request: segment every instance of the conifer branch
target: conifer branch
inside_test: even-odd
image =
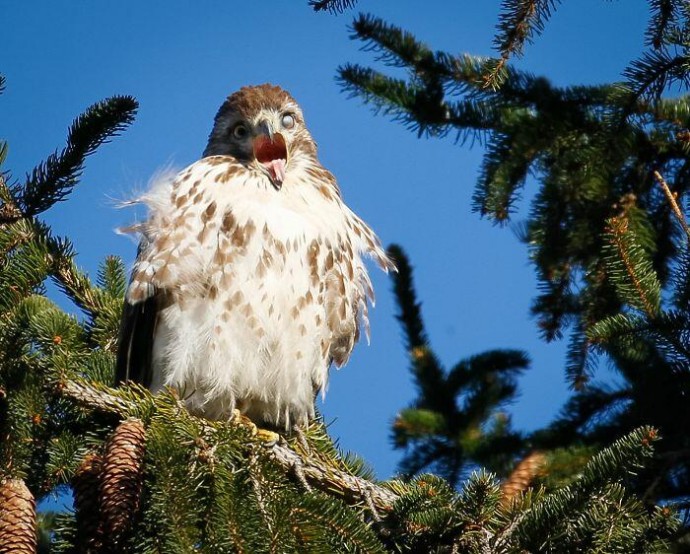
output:
[[[341,65],[337,76],[343,90],[373,106],[375,112],[391,117],[419,136],[455,136],[458,141],[472,137],[488,144],[474,197],[474,209],[498,223],[508,222],[528,175],[535,175],[542,188],[534,197],[524,236],[546,291],[536,301],[533,308],[548,341],[561,337],[568,324],[577,320],[585,333],[591,323],[615,313],[621,307],[610,281],[603,279],[591,252],[602,252],[604,222],[614,214],[612,206],[627,193],[637,194],[639,209],[649,214],[649,260],[664,286],[675,252],[669,214],[659,206],[652,179],[648,179],[650,165],[669,173],[680,196],[690,188],[687,131],[690,126],[690,103],[687,96],[661,99],[651,94],[640,96],[638,86],[624,86],[619,83],[594,86],[555,87],[546,79],[494,60],[433,50],[409,32],[376,17],[361,15],[353,22],[353,38],[365,45],[383,65],[407,70],[407,77],[356,64]],[[639,81],[645,90],[655,83],[665,85],[672,81],[687,86],[688,22],[690,11],[682,0],[652,0],[652,25],[662,34],[662,48],[646,61],[632,64],[627,74],[630,82]],[[500,25],[505,25],[505,36],[496,43],[515,53],[546,21],[560,0],[504,0]],[[491,67],[501,72],[502,86],[489,90],[483,81]]]
[[[494,40],[497,48],[506,60],[512,54],[521,52],[525,44],[535,32],[541,32],[546,21],[550,16],[556,0],[503,0],[497,35]]]
[[[651,9],[653,14],[646,32],[647,43],[656,49],[661,48],[664,36],[671,25],[677,20],[679,13],[679,7],[676,0],[650,0]]]
[[[462,360],[446,371],[429,343],[414,285],[412,267],[403,249],[397,245],[391,245],[388,249],[389,256],[396,262],[398,272],[392,275],[398,310],[397,318],[402,326],[414,381],[418,394],[410,406],[399,412],[392,426],[392,437],[395,448],[406,448],[406,453],[399,465],[399,472],[409,476],[433,469],[455,487],[464,469],[476,464],[497,468],[522,450],[521,437],[510,428],[510,422],[501,411],[501,406],[513,399],[517,391],[516,376],[530,364],[524,352],[509,350],[491,350]]]
[[[690,86],[690,76],[686,69],[690,60],[690,53],[686,44],[684,53],[672,56],[665,50],[657,50],[645,53],[638,59],[632,62],[628,68],[623,72],[628,81],[628,85],[634,94],[635,98],[649,98],[653,100],[659,98],[669,85],[675,82],[679,82],[686,88]],[[687,35],[684,40],[688,40]]]
[[[342,13],[347,9],[352,8],[356,4],[357,0],[310,0],[309,4],[315,12],[325,11],[329,11],[332,13]]]
[[[505,67],[511,56],[521,54],[525,44],[536,33],[540,33],[558,0],[504,0],[502,4],[502,11],[496,35],[494,39],[494,45],[500,54],[500,59],[490,66],[488,72],[484,77],[484,88],[496,88],[501,84]]]
[[[22,218],[22,214],[21,211],[13,200],[7,183],[6,176],[2,173],[0,173],[0,224],[16,221]],[[6,154],[6,143],[2,143],[0,146],[0,162],[1,164]]]
[[[397,494],[382,486],[348,473],[312,457],[301,456],[282,439],[278,443],[271,445],[260,445],[288,474],[293,475],[297,469],[311,486],[328,494],[336,496],[351,504],[366,505],[370,503],[380,512],[389,512],[398,498]],[[119,395],[114,394],[106,386],[74,379],[68,379],[57,384],[57,392],[61,395],[69,398],[90,409],[125,416],[135,413],[137,409],[134,397],[126,398],[126,391]],[[200,425],[210,427],[206,420],[200,419]],[[238,419],[239,424],[248,425],[243,420]]]
[[[0,223],[11,223],[21,217],[32,217],[48,209],[55,203],[64,199],[77,183],[83,170],[85,158],[91,154],[101,145],[120,132],[133,121],[138,106],[134,98],[127,96],[116,96],[93,105],[74,121],[68,132],[67,146],[60,152],[50,155],[46,161],[36,166],[26,179],[24,186],[15,186],[13,192],[14,202],[22,216],[17,216],[11,208],[5,209],[5,213],[1,214]]]
[[[103,304],[98,290],[93,287],[88,276],[77,267],[71,256],[66,256],[59,242],[54,239],[48,242],[52,250],[53,258],[54,278],[65,291],[68,295],[81,309],[94,316],[102,309]]]
[[[130,413],[134,406],[133,399],[124,398],[109,392],[109,388],[102,384],[94,382],[88,383],[81,381],[68,379],[64,379],[55,384],[56,392],[60,395],[70,398],[84,407],[105,413],[110,413],[121,415]]]
[[[624,266],[629,280],[635,290],[644,310],[650,317],[654,317],[658,312],[658,301],[654,300],[650,297],[650,288],[643,283],[646,275],[639,275],[639,266],[633,258],[636,254],[632,251],[632,247],[626,239],[626,235],[629,231],[628,226],[628,220],[624,217],[615,217],[608,220],[609,228],[608,226],[610,240],[617,250],[620,260]]]
[[[92,286],[91,282],[87,275],[78,268],[74,262],[70,244],[66,241],[53,237],[48,228],[33,218],[26,218],[20,213],[12,225],[23,225],[17,231],[14,243],[7,246],[13,248],[23,243],[34,241],[42,244],[45,249],[46,260],[55,281],[81,309],[94,316],[104,307],[98,290]],[[12,211],[13,216],[20,212]]]

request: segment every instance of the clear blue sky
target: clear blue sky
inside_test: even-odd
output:
[[[373,57],[348,38],[353,12],[338,16],[312,13],[305,0],[247,2],[219,1],[194,3],[178,0],[91,2],[0,0],[3,17],[2,73],[7,79],[7,91],[0,98],[0,137],[10,141],[10,155],[4,167],[20,177],[62,144],[70,121],[90,104],[113,94],[131,94],[141,102],[135,125],[89,159],[82,183],[67,202],[56,206],[46,217],[56,233],[70,237],[77,247],[79,264],[93,274],[104,255],[117,254],[131,264],[137,246],[130,240],[115,234],[114,229],[133,220],[135,212],[115,209],[114,204],[141,191],[155,170],[170,164],[181,168],[199,158],[216,111],[226,95],[244,85],[268,82],[282,85],[298,99],[319,145],[321,162],[337,176],[347,203],[377,231],[384,243],[399,242],[410,254],[429,336],[436,351],[449,367],[460,358],[492,348],[526,349],[534,363],[521,381],[521,397],[511,408],[516,427],[529,430],[549,422],[567,396],[563,367],[565,345],[541,343],[528,309],[537,285],[525,250],[508,228],[497,228],[470,212],[470,201],[482,153],[481,146],[457,145],[451,140],[419,140],[414,135],[340,92],[334,78],[337,65],[350,61],[373,63]],[[389,448],[389,426],[397,411],[407,405],[414,396],[387,278],[372,267],[378,302],[372,316],[372,345],[360,344],[347,368],[333,373],[323,411],[342,447],[364,456],[382,479],[392,475],[400,455]],[[518,65],[562,85],[616,81],[627,62],[641,51],[648,4],[644,0],[565,2]],[[435,49],[489,56],[500,1],[360,1],[357,7],[406,28]]]

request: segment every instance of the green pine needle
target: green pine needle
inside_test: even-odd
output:
[[[607,266],[607,271],[622,301],[651,317],[657,315],[660,310],[661,285],[647,250],[641,244],[640,238],[643,232],[631,228],[635,219],[627,217],[609,218],[607,233],[608,244],[605,248],[605,259]]]
[[[25,218],[29,218],[41,213],[57,202],[65,199],[77,183],[83,170],[85,158],[112,137],[117,135],[133,121],[137,110],[137,102],[130,96],[116,96],[93,105],[73,122],[68,134],[67,145],[61,152],[50,155],[46,161],[36,166],[28,176],[23,187],[15,187],[13,192],[15,200]]]

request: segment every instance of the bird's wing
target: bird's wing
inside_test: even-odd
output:
[[[158,306],[160,294],[151,287],[146,290],[142,289],[141,294],[136,300],[132,298],[129,289],[124,301],[123,311],[118,338],[118,348],[116,361],[115,384],[118,385],[127,381],[131,381],[139,383],[146,387],[150,387],[152,380],[152,361],[153,343],[159,310]],[[133,273],[133,281],[137,273],[142,260],[148,255],[150,245],[144,236],[139,246]],[[130,282],[130,291],[133,284]]]
[[[140,200],[150,208],[149,218],[143,223],[130,228],[142,235],[125,301],[119,336],[119,343],[116,364],[116,384],[129,380],[150,386],[153,378],[152,363],[156,326],[161,312],[175,295],[197,287],[210,258],[216,250],[212,225],[218,217],[216,204],[207,193],[209,186],[232,181],[243,169],[232,157],[214,156],[196,162],[176,175],[162,175],[154,184],[150,192]]]
[[[133,304],[125,299],[119,335],[118,349],[116,363],[116,384],[120,384],[126,381],[131,381],[139,383],[146,387],[150,387],[152,380],[152,361],[153,345],[159,310],[158,304],[159,298],[156,294],[144,300]]]
[[[359,255],[361,253],[374,259],[381,269],[387,272],[396,269],[394,264],[387,255],[375,233],[356,215],[343,205],[349,221],[348,226],[352,232],[329,251],[324,262],[325,275],[324,286],[324,301],[327,325],[331,334],[331,342],[329,348],[330,358],[339,368],[347,362],[360,335],[360,326],[363,326],[368,341],[370,337],[368,313],[368,303],[374,304],[375,300],[373,288],[369,275]]]

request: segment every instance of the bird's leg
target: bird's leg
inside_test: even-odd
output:
[[[268,446],[272,446],[276,444],[280,441],[281,437],[278,433],[270,430],[256,427],[256,436],[264,443]]]

